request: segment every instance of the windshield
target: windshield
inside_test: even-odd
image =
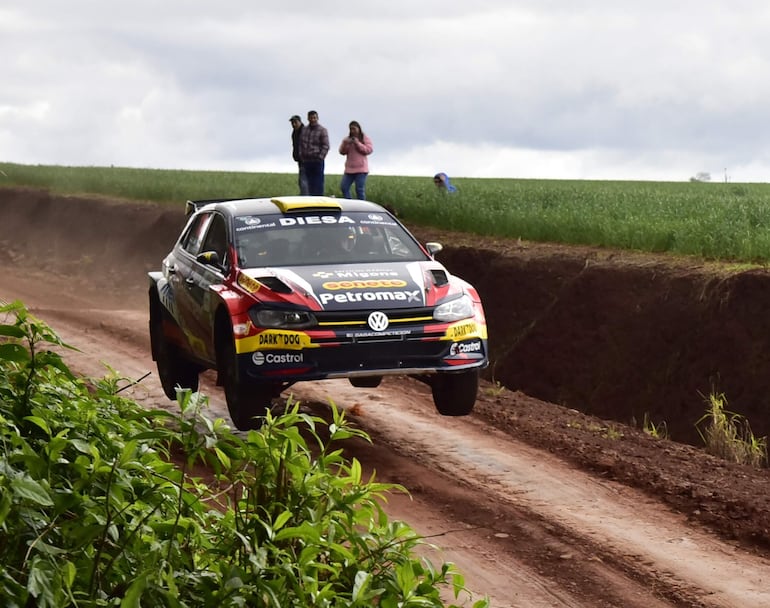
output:
[[[316,212],[304,214],[281,215],[241,216],[234,218],[235,238],[240,267],[285,266],[338,263],[393,262],[422,261],[429,259],[411,235],[391,216],[383,213],[359,212],[348,213],[330,212]]]

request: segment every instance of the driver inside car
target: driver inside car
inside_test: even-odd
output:
[[[350,227],[335,226],[330,228],[315,230],[308,235],[307,242],[306,255],[311,258],[315,258],[335,260],[341,258],[346,258],[354,248],[356,240],[355,228]]]

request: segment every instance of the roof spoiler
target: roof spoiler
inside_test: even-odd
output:
[[[336,210],[341,211],[342,208],[339,200],[332,197],[299,195],[301,196],[289,196],[275,197],[269,200],[276,205],[281,212],[286,213],[310,211]],[[186,200],[185,211],[185,215],[188,216],[194,213],[207,204],[243,200],[240,198],[219,198],[215,199],[193,200]]]
[[[222,199],[217,199],[195,200],[187,200],[185,206],[185,216],[191,215],[204,206],[208,204],[213,203],[224,202],[232,200],[237,200],[239,199],[226,198]]]

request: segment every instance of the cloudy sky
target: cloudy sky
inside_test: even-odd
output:
[[[343,159],[336,150],[350,120],[358,120],[375,143],[370,172],[391,175],[430,175],[442,169],[452,176],[578,179],[627,179],[685,181],[699,172],[709,173],[713,181],[770,182],[770,4],[759,0],[398,0],[355,2],[338,0],[277,2],[269,0],[133,0],[129,3],[105,0],[6,0],[0,6],[0,161],[15,163],[292,172],[289,116],[317,109],[332,141],[326,173],[342,173]]]

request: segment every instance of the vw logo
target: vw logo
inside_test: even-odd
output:
[[[387,328],[389,324],[389,320],[386,314],[382,312],[378,311],[373,311],[368,317],[367,321],[370,328],[374,331],[383,331]]]

